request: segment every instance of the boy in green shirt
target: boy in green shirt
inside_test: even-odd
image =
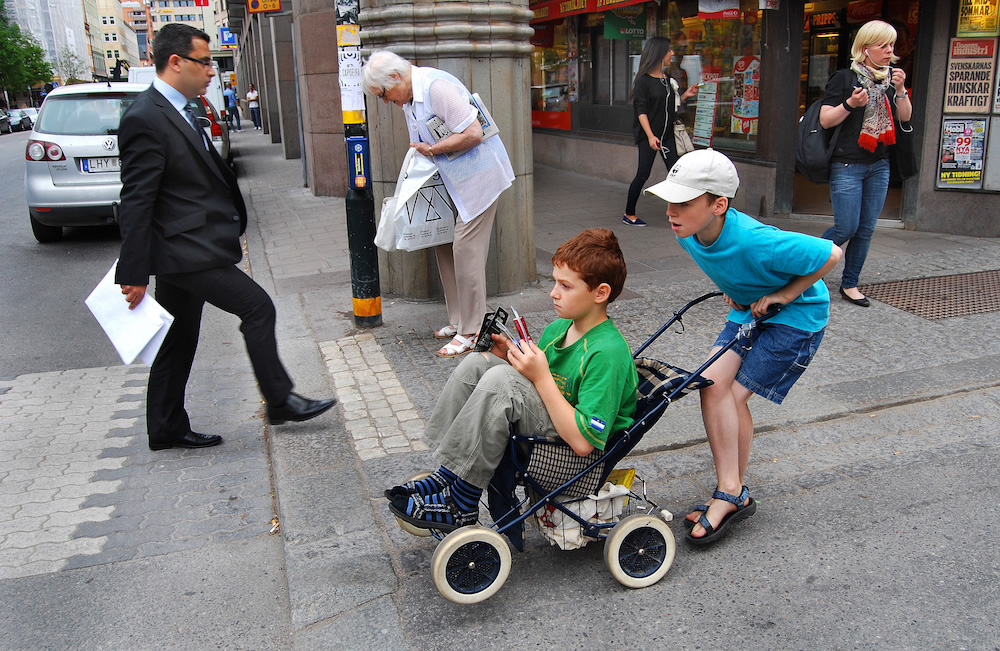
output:
[[[563,439],[580,456],[588,456],[595,448],[603,450],[609,434],[631,426],[636,404],[637,375],[628,344],[607,315],[607,306],[621,293],[628,272],[616,235],[608,229],[588,229],[560,246],[552,258],[554,287],[550,293],[558,319],[545,329],[537,344],[522,339],[519,347],[497,334],[490,353],[474,353],[467,356],[451,375],[429,421],[423,437],[442,467],[423,480],[407,482],[387,491],[391,511],[402,520],[418,527],[447,531],[478,522],[479,499],[508,445],[510,423],[517,423],[519,434]]]

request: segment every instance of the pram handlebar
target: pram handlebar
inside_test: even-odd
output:
[[[688,376],[692,379],[700,375],[726,352],[736,345],[739,340],[747,336],[764,322],[778,314],[784,306],[783,304],[773,304],[766,313],[748,322],[741,325],[736,336],[722,347],[697,369]],[[669,404],[680,395],[687,383],[685,382],[669,394],[665,399]],[[713,295],[721,295],[721,292],[715,292]],[[707,295],[699,300],[712,296],[712,295]]]
[[[690,308],[708,299],[724,295],[719,291],[715,291],[701,296],[689,302],[679,310],[675,312],[671,319],[664,324],[643,344],[633,353],[633,358],[638,358],[641,353],[649,346],[664,332],[672,325],[681,320],[682,315]]]

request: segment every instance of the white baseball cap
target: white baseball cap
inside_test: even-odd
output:
[[[728,157],[712,148],[693,151],[681,156],[671,169],[665,180],[646,189],[645,192],[653,194],[671,203],[681,203],[690,201],[706,193],[730,198],[734,197],[739,185],[739,178],[735,167]]]

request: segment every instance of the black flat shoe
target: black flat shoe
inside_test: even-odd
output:
[[[857,299],[851,297],[847,295],[842,287],[840,287],[839,292],[842,298],[847,301],[859,306],[864,307],[869,307],[871,304],[868,298],[864,297]]]
[[[160,442],[149,442],[149,446],[150,450],[156,451],[174,448],[199,448],[210,447],[221,444],[223,437],[216,435],[206,435],[194,432],[189,432],[182,436],[172,441]]]
[[[302,422],[318,416],[331,408],[337,402],[333,399],[325,400],[312,400],[291,392],[282,406],[268,406],[267,411],[268,418],[271,424],[276,425],[288,422]]]

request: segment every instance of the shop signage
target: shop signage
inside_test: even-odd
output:
[[[853,0],[848,4],[847,15],[847,23],[863,23],[881,17],[882,9],[882,0]]]
[[[692,140],[695,145],[709,148],[712,144],[716,102],[718,95],[719,81],[705,81],[698,91]]]
[[[944,113],[986,113],[990,112],[995,64],[995,56],[997,39],[984,39],[952,38],[950,46],[946,79]]]
[[[741,16],[739,0],[699,0],[698,5],[699,11],[698,15],[699,19],[739,19]]]
[[[822,12],[810,14],[808,20],[809,32],[820,32],[838,30],[844,25],[844,14],[840,11],[832,11],[830,12]]]
[[[609,11],[605,14],[604,23],[604,39],[633,39],[640,40],[645,39],[646,31],[646,14],[644,9],[636,8],[636,10]]]
[[[589,13],[604,12],[630,6],[643,4],[646,0],[550,0],[543,3],[532,3],[530,7],[533,13],[532,23],[544,22],[558,19],[573,15]]]
[[[940,150],[937,187],[944,188],[981,189],[983,174],[984,146],[986,139],[986,119],[945,119],[943,123]]]
[[[960,0],[959,11],[956,33],[958,37],[985,36],[997,36],[1000,25],[1000,11],[998,11],[998,0]]]
[[[731,122],[731,132],[737,134],[757,134],[759,107],[760,71],[760,59],[755,56],[744,56],[736,60],[733,70],[734,83]]]

